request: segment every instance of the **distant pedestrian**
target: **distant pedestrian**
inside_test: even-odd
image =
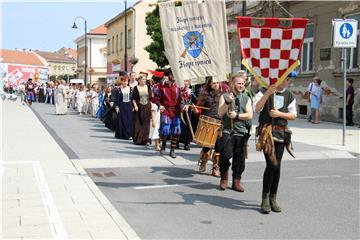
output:
[[[95,84],[92,85],[91,94],[91,101],[90,103],[91,107],[91,111],[90,111],[92,116],[95,117],[96,117],[96,113],[98,109],[99,105],[98,92],[99,90],[97,85]]]
[[[347,81],[346,98],[346,125],[348,126],[352,126],[354,125],[353,120],[353,112],[352,108],[354,103],[354,94],[355,92],[353,86],[353,80],[352,78],[348,78]]]
[[[84,90],[84,86],[81,85],[79,88],[79,89],[76,94],[76,104],[78,111],[81,114],[79,115],[83,115],[84,111],[84,106],[86,94]]]
[[[314,80],[315,80],[310,92],[310,104],[312,112],[312,122],[313,124],[317,124],[320,123],[320,109],[322,102],[322,91],[321,84],[322,80],[319,79],[321,78],[315,77]]]
[[[34,84],[32,78],[29,78],[28,81],[25,86],[26,88],[27,100],[29,105],[31,106],[33,101],[34,102],[36,101],[35,88],[36,87],[35,82]]]

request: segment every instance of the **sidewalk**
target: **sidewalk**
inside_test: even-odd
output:
[[[4,101],[2,105],[2,165],[0,169],[2,180],[1,204],[2,222],[0,238],[5,239],[39,238],[46,239],[63,239],[70,238],[81,239],[97,239],[101,238],[132,239],[139,238],[136,234],[121,216],[117,212],[79,166],[74,166],[62,150],[27,106],[23,106],[18,102]]]

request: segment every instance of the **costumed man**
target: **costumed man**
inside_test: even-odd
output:
[[[32,103],[32,102],[36,101],[35,89],[36,85],[37,84],[33,83],[33,79],[31,78],[29,78],[25,86],[27,95],[27,99],[30,106]]]
[[[263,150],[266,161],[266,166],[263,177],[263,187],[262,194],[261,211],[267,214],[271,211],[277,212],[281,212],[281,209],[276,200],[277,193],[280,176],[280,172],[281,162],[285,147],[289,152],[292,155],[289,149],[291,145],[291,132],[287,126],[289,120],[293,120],[297,117],[296,100],[291,92],[287,88],[289,78],[298,76],[296,72],[292,71],[285,80],[276,87],[274,84],[268,87],[267,90],[263,88],[257,93],[254,103],[254,108],[256,113],[260,113],[259,118],[259,125],[257,129],[257,134],[259,137],[258,142],[256,145],[256,150],[259,151]]]
[[[188,110],[188,106],[186,104],[183,108],[181,105],[182,99],[182,94],[176,84],[171,69],[165,69],[164,73],[165,77],[163,83],[155,85],[153,90],[154,94],[153,102],[159,107],[161,114],[161,122],[159,132],[160,133],[161,147],[160,154],[162,155],[165,153],[167,137],[168,139],[170,136],[171,142],[170,155],[172,158],[176,158],[175,150],[181,130],[180,123],[180,114],[181,110],[186,111]]]
[[[253,114],[251,100],[245,92],[244,94],[245,86],[245,82],[247,77],[245,71],[244,73],[233,76],[231,84],[231,93],[226,93],[220,98],[219,105],[219,116],[222,117],[223,129],[222,136],[220,139],[220,143],[222,147],[220,153],[220,170],[221,174],[220,187],[221,190],[225,190],[228,185],[228,170],[230,166],[230,160],[232,157],[232,169],[233,175],[232,189],[239,192],[244,192],[244,188],[241,183],[242,174],[245,168],[245,160],[247,152],[247,142],[250,136],[251,122]]]
[[[228,90],[226,87],[222,88],[221,83],[213,82],[212,76],[206,79],[206,84],[200,93],[199,97],[197,101],[197,106],[205,108],[198,108],[193,104],[192,110],[198,115],[202,114],[209,117],[217,119],[221,119],[218,114],[219,101],[222,96],[222,94]],[[211,175],[216,177],[220,177],[220,168],[219,164],[220,160],[220,140],[216,140],[214,152],[212,156],[213,162],[213,166]],[[206,170],[206,165],[211,153],[211,148],[203,147],[200,153],[199,166],[199,172],[203,174]]]

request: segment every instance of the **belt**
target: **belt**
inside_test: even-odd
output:
[[[272,125],[272,129],[275,130],[279,130],[284,131],[288,129],[287,126],[274,125],[273,127]]]

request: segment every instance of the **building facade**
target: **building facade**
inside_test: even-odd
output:
[[[67,55],[61,53],[55,52],[49,52],[36,50],[34,53],[37,54],[46,60],[47,64],[47,66],[49,69],[49,75],[51,76],[55,76],[57,77],[61,75],[74,75],[76,70],[76,60],[73,58]]]
[[[323,95],[323,102],[320,111],[322,120],[329,121],[338,122],[342,121],[343,72],[341,57],[341,49],[332,48],[332,19],[341,18],[352,18],[360,21],[360,3],[355,1],[289,1],[281,3],[286,12],[279,7],[274,7],[274,11],[265,12],[261,11],[263,2],[258,1],[247,6],[247,14],[251,16],[264,17],[280,17],[289,17],[286,11],[296,17],[304,17],[309,19],[305,37],[300,58],[301,64],[298,68],[299,75],[297,79],[291,81],[289,89],[293,92],[296,97],[298,106],[298,112],[300,117],[305,117],[309,114],[311,110],[305,96],[309,84],[315,76],[319,77],[322,81]],[[228,17],[229,41],[230,46],[232,69],[235,72],[242,68],[238,39],[236,23],[236,15],[241,15],[242,11],[241,2],[235,1],[227,1]],[[356,48],[347,49],[347,77],[354,78],[355,98],[355,103],[353,108],[354,116],[354,122],[360,123],[360,90],[359,47]]]
[[[32,51],[23,51],[0,49],[0,85],[14,86],[15,87],[31,78],[36,82],[40,84],[46,82],[48,79],[48,69],[47,65],[46,60],[42,58],[36,54]]]
[[[156,64],[149,59],[149,54],[144,50],[145,46],[149,45],[152,39],[146,33],[146,29],[145,18],[147,13],[153,10],[155,6],[153,4],[157,2],[152,0],[153,1],[139,1],[131,7],[127,9],[126,13],[127,31],[127,49],[125,49],[125,10],[104,24],[108,28],[107,41],[107,76],[109,82],[113,82],[118,76],[120,71],[125,71],[125,50],[127,53],[127,72],[133,71],[137,73],[141,71],[145,71],[156,68]],[[132,64],[134,60],[138,60],[136,64]]]
[[[99,85],[106,85],[106,37],[107,31],[105,26],[102,25],[90,31],[87,35],[87,84],[91,84],[96,83]],[[85,79],[85,35],[82,35],[74,41],[77,46],[77,68],[78,78]]]

